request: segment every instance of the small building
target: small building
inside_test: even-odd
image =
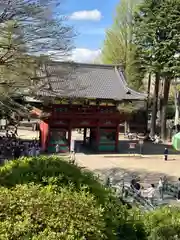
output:
[[[72,63],[51,62],[46,65],[46,71],[48,71],[48,75],[46,76],[47,72],[44,72],[44,78],[40,84],[39,89],[36,94],[44,103],[43,109],[36,112],[41,117],[40,128],[40,137],[43,150],[52,153],[56,151],[56,146],[58,143],[60,153],[69,151],[72,140],[72,130],[78,128],[84,130],[84,144],[88,144],[88,147],[98,152],[117,152],[119,149],[119,138],[120,124],[124,122],[129,118],[128,114],[119,111],[117,106],[123,102],[136,101],[145,101],[146,95],[135,91],[129,88],[125,80],[123,72],[120,66]],[[87,141],[87,128],[89,131],[89,137]],[[60,74],[64,71],[63,78]]]

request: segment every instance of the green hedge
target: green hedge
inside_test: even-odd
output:
[[[73,183],[74,189],[78,189],[82,186],[88,186],[88,190],[93,193],[100,202],[104,202],[106,199],[108,191],[97,181],[95,177],[91,172],[87,171],[82,171],[79,167],[70,164],[62,158],[54,156],[42,156],[35,158],[24,158],[16,160],[10,161],[0,168],[0,182],[1,186],[12,187],[18,184],[26,184],[32,182],[36,184],[41,184],[45,186],[49,184],[55,184],[59,186],[66,186]]]
[[[83,190],[80,192],[76,192],[71,188],[62,188],[58,191],[52,186],[43,187],[39,185],[27,184],[29,185],[17,185],[15,188],[11,189],[0,187],[0,239],[5,240],[27,239],[40,240],[50,240],[57,239],[66,240],[83,239],[84,236],[88,239],[105,239],[104,233],[105,225],[103,214],[104,210],[96,202],[92,194],[88,193]]]
[[[115,198],[111,192],[99,183],[94,175],[88,171],[83,170],[76,166],[70,164],[59,157],[51,156],[42,156],[37,158],[24,158],[8,162],[4,166],[0,168],[0,176],[1,192],[0,196],[1,208],[1,216],[0,239],[36,239],[64,239],[69,240],[73,239],[82,240],[81,236],[86,236],[88,240],[105,239],[114,240],[119,239],[120,235],[124,239],[138,239],[137,236],[143,232],[136,228],[136,223],[129,214],[126,206],[123,206],[119,200]]]
[[[51,239],[68,240],[84,240],[84,237],[89,240],[98,240],[102,239],[115,240],[173,240],[180,239],[180,207],[167,207],[155,210],[148,213],[143,213],[136,209],[132,209],[128,210],[112,193],[101,185],[93,174],[68,163],[59,157],[42,156],[37,158],[25,158],[12,161],[7,163],[0,168],[0,239],[5,240],[47,240]]]

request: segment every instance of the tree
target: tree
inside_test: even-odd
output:
[[[142,82],[144,75],[144,69],[141,64],[141,60],[138,53],[133,41],[133,15],[138,3],[142,0],[122,0],[117,6],[116,11],[116,15],[114,19],[113,24],[107,31],[104,43],[102,50],[102,62],[108,64],[118,64],[122,65],[122,66],[125,71],[126,78],[130,86],[138,90],[143,86]]]
[[[66,56],[72,48],[72,44],[73,36],[72,27],[65,24],[65,17],[62,15],[60,15],[60,1],[56,0],[28,1],[18,0],[17,1],[11,0],[1,0],[0,3],[1,12],[0,17],[0,23],[4,24],[10,21],[15,21],[14,29],[16,29],[16,34],[22,37],[22,47],[25,51],[25,53],[33,54],[42,53],[57,53],[54,51],[59,51],[59,56]],[[55,15],[55,11],[59,10],[58,17]]]
[[[135,15],[135,41],[138,46],[139,52],[144,60],[146,64],[148,70],[155,73],[156,77],[154,92],[154,98],[152,120],[151,128],[152,130],[152,136],[155,131],[155,124],[156,120],[157,108],[158,96],[160,79],[163,80],[163,91],[162,98],[160,99],[161,107],[160,105],[161,113],[161,138],[165,140],[166,134],[166,111],[168,99],[170,84],[171,80],[176,72],[179,71],[178,68],[180,58],[174,58],[175,54],[179,53],[179,41],[178,41],[180,32],[179,23],[180,18],[178,13],[180,9],[180,0],[174,0],[173,1],[167,0],[160,0],[156,1],[152,0],[145,0],[140,6],[139,10]]]
[[[72,27],[66,24],[65,19],[62,15],[55,16],[54,9],[59,10],[59,1],[51,0],[36,1],[10,0],[0,0],[0,6],[1,10],[0,17],[0,28],[1,32],[0,45],[0,72],[1,70],[0,89],[3,94],[3,98],[0,105],[5,105],[8,103],[7,98],[18,91],[22,91],[25,86],[27,88],[41,80],[42,76],[41,77],[36,73],[40,71],[40,66],[45,62],[45,57],[39,56],[42,54],[47,55],[51,58],[56,54],[59,58],[68,57],[73,47],[73,32]],[[62,73],[62,78],[63,80],[64,73]]]
[[[174,125],[176,126],[176,130],[178,131],[177,126],[179,124],[180,110],[179,104],[180,96],[180,87],[179,82],[177,78],[175,78],[173,82],[172,80],[170,91],[170,98],[174,100],[174,108],[175,112],[174,117]]]

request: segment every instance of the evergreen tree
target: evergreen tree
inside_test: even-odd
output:
[[[170,82],[179,71],[180,57],[174,58],[180,50],[179,37],[180,39],[180,24],[179,26],[180,18],[180,0],[144,0],[135,16],[134,20],[135,32],[135,42],[138,47],[138,51],[143,59],[145,64],[149,71],[156,73],[156,78],[154,92],[152,119],[152,126],[151,124],[152,136],[155,131],[155,127],[159,86],[160,79],[164,80],[163,81],[163,92],[160,103],[161,107],[161,136],[164,140],[166,136],[166,111],[170,86]]]

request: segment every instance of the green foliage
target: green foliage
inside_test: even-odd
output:
[[[105,224],[103,218],[103,208],[97,205],[93,195],[82,189],[78,193],[72,188],[59,188],[58,191],[51,185],[44,187],[37,185],[29,184],[27,185],[17,185],[14,189],[0,188],[0,233],[0,239],[6,240],[27,239],[41,240],[49,239],[72,240],[76,239],[78,240],[86,238],[89,239],[105,239],[104,232]]]
[[[123,0],[117,5],[116,14],[114,19],[113,24],[106,32],[106,36],[102,50],[102,62],[106,64],[117,64],[121,65],[125,71],[126,78],[130,86],[138,90],[143,87],[142,81],[145,73],[143,68],[141,65],[141,61],[138,53],[136,47],[133,42],[133,15],[138,3],[142,0]]]
[[[68,163],[64,160],[58,157],[52,156],[42,156],[37,158],[25,158],[12,161],[7,163],[0,168],[0,239],[7,240],[25,239],[40,240],[57,239],[64,240],[84,240],[84,238],[92,240],[104,239],[113,240],[174,240],[180,238],[180,209],[169,207],[161,208],[151,212],[142,214],[139,210],[135,209],[128,210],[112,193],[101,185],[93,174]]]
[[[146,215],[144,219],[145,227],[148,236],[148,240],[173,240],[180,239],[180,208],[178,207],[165,207],[157,210]]]
[[[70,239],[82,239],[75,236],[84,233],[85,230],[82,229],[82,225],[87,226],[89,230],[89,218],[92,218],[92,221],[96,221],[93,226],[98,228],[97,231],[93,230],[93,235],[91,239],[101,239],[99,236],[102,235],[102,239],[107,239],[113,240],[118,239],[118,232],[123,236],[136,236],[136,232],[133,221],[125,223],[128,215],[128,211],[125,206],[122,205],[121,201],[115,198],[110,191],[106,189],[98,182],[96,177],[91,173],[68,163],[59,157],[51,156],[43,156],[36,158],[25,158],[16,160],[9,162],[0,168],[0,182],[2,187],[2,192],[7,191],[7,194],[2,194],[3,197],[11,192],[14,195],[19,194],[19,199],[22,194],[27,196],[28,192],[27,188],[30,188],[30,191],[37,188],[45,192],[45,194],[49,191],[55,191],[55,196],[63,192],[65,198],[65,193],[67,190],[68,204],[64,208],[65,213],[67,208],[67,214],[69,214],[69,218],[72,223],[72,227],[74,234]],[[83,207],[83,201],[92,207],[92,215],[87,211],[86,207],[82,209],[84,216],[81,223],[77,222],[75,226],[73,225],[75,216],[74,214],[72,215],[68,207],[72,204],[75,209],[74,205],[77,205],[77,209]],[[30,200],[34,202],[36,198],[40,198],[42,196],[32,197],[36,195],[32,195],[24,198],[24,205],[28,204]],[[24,219],[22,225],[23,225],[29,221],[21,213],[15,217],[19,218],[20,217]],[[58,239],[62,239],[58,234],[57,229],[55,229],[53,235]],[[10,211],[7,211],[6,219],[11,219]],[[64,221],[62,219],[66,219],[67,215],[62,212],[63,218],[58,221]],[[47,239],[45,234],[43,237],[37,238],[34,235],[34,239]],[[19,205],[13,205],[14,209],[18,212]],[[8,201],[1,199],[5,206]],[[11,233],[15,234],[16,229],[11,229]],[[47,201],[52,203],[57,201],[52,199]],[[52,205],[49,205],[49,211],[56,211],[51,209]],[[44,210],[44,200],[42,199],[42,206]],[[48,228],[43,234],[52,230]],[[85,199],[85,195],[89,198],[89,202]],[[65,223],[56,223],[58,226]],[[54,208],[58,211],[59,206]],[[2,208],[6,209],[9,205]],[[131,227],[130,235],[128,232]],[[77,199],[72,197],[76,195]],[[87,224],[84,219],[87,218]],[[30,231],[31,235],[35,233]],[[39,192],[39,190],[35,190],[35,192]],[[48,215],[44,215],[44,219]],[[17,194],[19,190],[21,193]],[[16,196],[13,198],[17,200]],[[68,198],[72,195],[71,199]],[[78,199],[79,199],[79,203],[77,204]],[[74,202],[71,202],[73,198]]]
[[[152,114],[151,131],[151,135],[155,134],[156,117],[158,101],[159,89],[159,81],[160,79],[164,80],[162,97],[161,106],[161,139],[165,140],[167,136],[166,118],[168,99],[169,95],[169,91],[171,80],[175,77],[179,76],[180,70],[180,54],[179,56],[180,48],[179,40],[180,36],[180,28],[179,24],[180,20],[180,0],[144,0],[140,6],[134,17],[134,41],[138,49],[139,54],[143,60],[143,64],[149,72],[154,73],[156,76],[154,92],[154,97]]]
[[[45,186],[49,184],[54,184],[63,187],[73,183],[74,188],[78,190],[82,186],[88,186],[90,192],[94,194],[98,198],[100,202],[104,202],[107,192],[104,188],[95,178],[91,172],[84,170],[82,173],[81,169],[76,166],[70,164],[66,161],[57,157],[50,156],[50,157],[43,156],[39,158],[24,158],[20,160],[22,161],[17,160],[11,161],[7,163],[7,164],[0,168],[0,182],[2,186],[8,187],[12,187],[18,184],[26,184],[30,183],[41,184]]]
[[[134,22],[134,37],[135,42],[138,47],[139,54],[144,61],[144,65],[150,70],[154,72],[159,72],[165,76],[173,76],[179,73],[180,58],[179,54],[180,46],[179,41],[180,33],[180,29],[179,24],[180,18],[179,14],[180,8],[180,0],[156,0],[158,1],[150,0],[143,1],[135,15]]]

